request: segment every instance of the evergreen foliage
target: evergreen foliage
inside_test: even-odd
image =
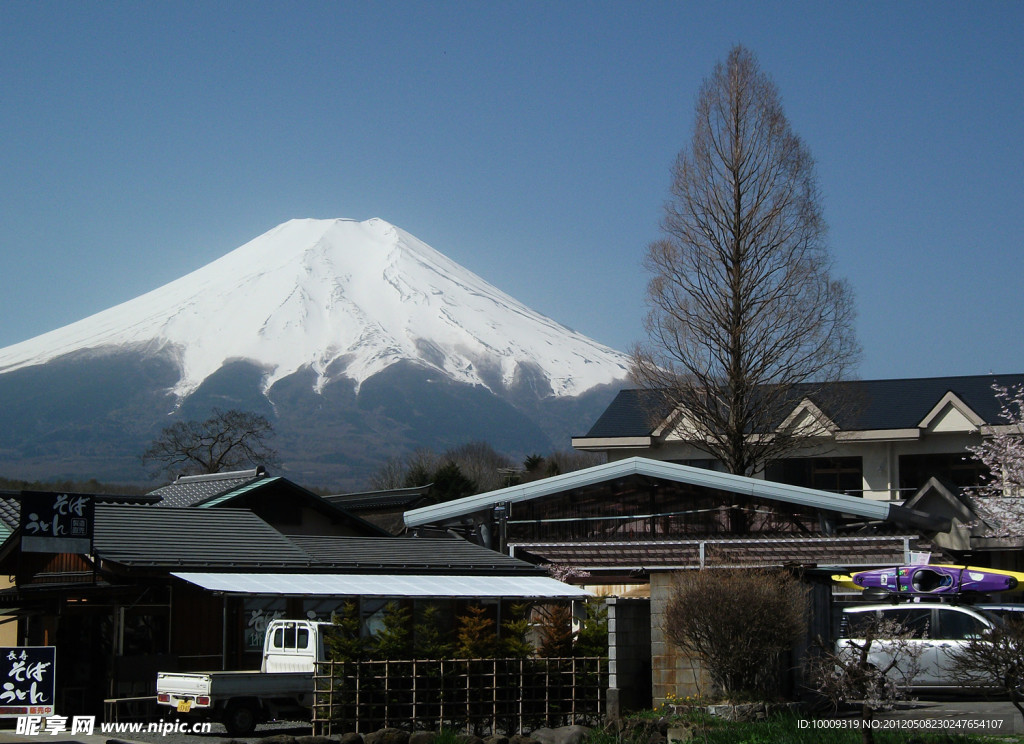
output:
[[[431,497],[438,503],[450,501],[477,493],[477,487],[475,483],[464,475],[459,466],[453,461],[447,461],[433,473],[433,485],[430,491]]]
[[[411,613],[409,608],[401,606],[398,602],[389,602],[385,607],[383,619],[383,626],[372,638],[372,649],[374,658],[391,660],[408,659],[413,651],[411,620]]]
[[[503,621],[501,626],[500,651],[503,655],[512,658],[527,658],[533,655],[535,648],[529,639],[530,627],[530,622],[529,618],[530,606],[525,603],[511,605],[509,618]]]
[[[457,628],[454,652],[456,658],[468,658],[473,659],[488,658],[494,655],[498,647],[498,642],[494,620],[488,616],[488,612],[485,607],[477,606],[467,606],[464,614],[457,619]]]
[[[440,607],[432,604],[423,608],[418,621],[414,627],[414,653],[417,658],[428,659],[443,659],[452,657],[452,645],[443,627]]]
[[[565,603],[557,603],[543,606],[538,613],[541,617],[539,655],[543,657],[567,657],[573,655],[573,646],[574,636],[572,626],[573,616],[571,604]]]
[[[334,661],[358,661],[368,658],[370,649],[367,640],[361,636],[361,624],[358,605],[355,601],[348,601],[343,606],[341,612],[333,617],[333,627],[325,640],[330,658]]]

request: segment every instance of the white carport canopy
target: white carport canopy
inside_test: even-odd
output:
[[[171,575],[208,590],[232,595],[351,596],[430,598],[478,598],[482,597],[561,598],[581,599],[593,596],[585,590],[544,576],[400,575],[360,574],[317,574],[176,572]]]

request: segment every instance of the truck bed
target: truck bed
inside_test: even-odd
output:
[[[264,673],[258,670],[245,671],[175,672],[160,672],[157,677],[157,693],[165,692],[173,694],[177,697],[207,695],[216,698],[251,696],[288,696],[299,695],[312,690],[312,674],[308,672],[286,673]]]

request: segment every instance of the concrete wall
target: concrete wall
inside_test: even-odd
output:
[[[673,582],[673,573],[652,573],[650,577],[651,589],[651,643],[650,648],[652,663],[652,695],[654,707],[664,703],[670,694],[680,698],[701,694],[708,695],[711,691],[711,684],[707,675],[701,668],[700,662],[685,655],[675,646],[667,641],[663,629],[666,606]]]
[[[636,598],[610,598],[606,600],[608,610],[609,668],[609,712],[613,719],[626,712],[649,708],[651,703],[651,600]],[[612,710],[613,704],[618,710]]]

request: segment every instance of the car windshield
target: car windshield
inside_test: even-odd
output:
[[[1007,621],[1012,622],[1024,622],[1024,606],[992,606],[988,607],[974,607],[975,611],[996,622],[1001,626],[1005,625]]]

